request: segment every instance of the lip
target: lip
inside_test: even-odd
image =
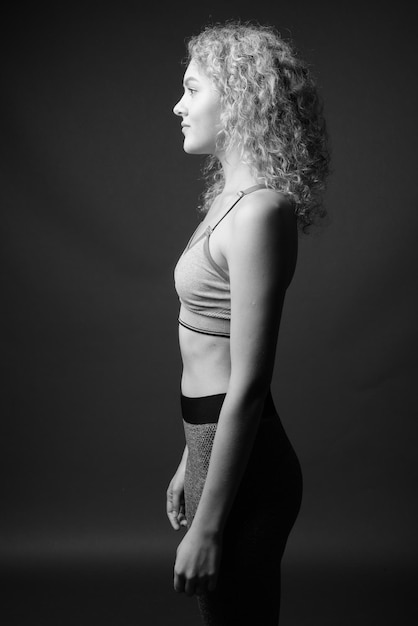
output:
[[[189,125],[182,123],[181,125],[182,129],[190,127]]]

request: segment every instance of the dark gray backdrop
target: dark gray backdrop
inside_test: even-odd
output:
[[[195,203],[201,190],[201,159],[183,154],[179,122],[170,111],[181,94],[185,38],[212,20],[242,17],[276,25],[313,65],[325,103],[333,154],[332,171],[326,201],[331,216],[327,227],[301,240],[298,270],[287,298],[280,335],[274,393],[284,423],[300,456],[305,476],[305,500],[285,557],[283,624],[350,624],[391,623],[409,610],[409,591],[416,555],[416,279],[417,192],[416,187],[416,48],[412,17],[402,2],[385,9],[375,2],[363,8],[335,3],[282,2],[276,6],[264,0],[251,7],[239,2],[149,8],[147,13],[134,3],[86,4],[25,10],[18,4],[3,14],[1,103],[2,317],[1,526],[0,551],[2,570],[12,587],[3,610],[7,624],[65,623],[64,588],[75,589],[68,623],[143,624],[166,623],[164,615],[178,611],[182,623],[195,620],[194,606],[171,594],[171,566],[177,539],[165,520],[165,489],[178,461],[183,443],[178,401],[180,368],[176,331],[177,302],[172,282],[173,267],[196,221]],[[56,581],[54,572],[85,571],[99,563],[124,579],[124,614],[120,597],[97,586],[97,596],[80,586],[31,589],[40,575]],[[159,580],[150,585],[151,573],[158,569]]]

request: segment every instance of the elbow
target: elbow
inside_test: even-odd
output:
[[[232,395],[240,398],[241,401],[247,406],[251,405],[264,404],[266,398],[270,390],[271,380],[271,376],[264,375],[252,376],[249,378],[235,377],[232,373],[228,389],[228,395]]]

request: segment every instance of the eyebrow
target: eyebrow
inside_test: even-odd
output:
[[[194,82],[198,83],[199,81],[198,79],[192,76],[188,76],[184,81],[184,85],[187,86],[190,82]]]

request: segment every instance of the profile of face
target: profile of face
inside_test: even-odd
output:
[[[210,77],[192,60],[186,70],[183,81],[184,93],[182,97],[174,107],[173,112],[182,118],[182,131],[184,135],[184,149],[187,154],[217,154],[216,137],[221,128],[220,116],[221,112],[220,95]]]

